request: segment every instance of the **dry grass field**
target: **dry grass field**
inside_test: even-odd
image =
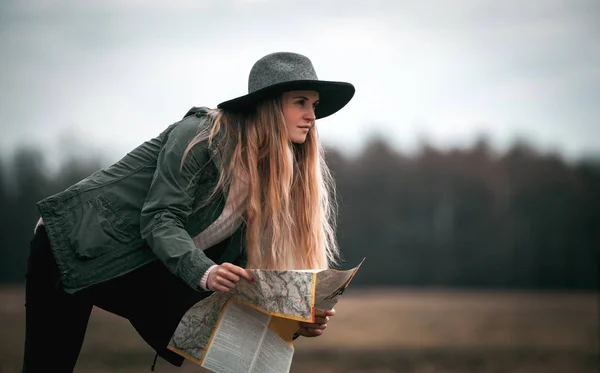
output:
[[[341,372],[364,373],[410,372],[419,373],[480,372],[585,373],[600,372],[598,294],[584,294],[517,292],[430,291],[399,289],[354,289],[350,288],[335,308],[339,312],[331,321],[327,332],[323,337],[297,340],[292,372],[328,373]],[[91,318],[87,336],[76,371],[89,373],[149,371],[154,355],[126,321],[96,308]],[[24,321],[22,288],[2,288],[0,292],[0,373],[19,372],[22,352]],[[159,359],[156,370],[160,372],[201,372],[201,368],[187,361],[182,368],[176,368]]]

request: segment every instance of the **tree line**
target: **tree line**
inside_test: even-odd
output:
[[[556,154],[543,154],[524,143],[517,143],[501,154],[495,154],[484,139],[465,149],[442,150],[425,145],[414,155],[403,154],[381,138],[372,138],[358,155],[350,156],[332,148],[327,148],[326,157],[336,180],[338,207],[338,237],[343,256],[340,268],[350,268],[367,257],[353,285],[375,285],[459,288],[552,289],[588,290],[598,288],[600,252],[600,167],[598,162],[569,163]],[[85,160],[75,156],[62,164],[56,172],[49,173],[46,159],[40,150],[21,148],[9,159],[5,159],[0,177],[0,283],[20,283],[24,281],[30,240],[38,214],[36,202],[73,184],[104,165],[98,160]]]

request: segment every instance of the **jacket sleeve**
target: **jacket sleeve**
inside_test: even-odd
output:
[[[197,133],[198,120],[187,119],[177,123],[168,135],[158,156],[156,168],[146,199],[141,212],[141,235],[159,258],[169,270],[195,290],[201,290],[199,284],[204,273],[215,263],[207,257],[203,251],[196,248],[191,237],[184,228],[193,209],[195,189],[199,177],[203,168],[210,160],[208,147],[204,143],[196,144],[189,153],[182,167],[181,163],[183,154],[189,142]]]

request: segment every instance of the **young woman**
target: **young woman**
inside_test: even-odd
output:
[[[110,167],[100,170],[65,190],[37,203],[41,216],[32,239],[26,280],[26,333],[23,372],[73,371],[83,342],[90,313],[94,305],[128,319],[143,339],[162,357],[178,367],[184,359],[166,348],[183,314],[193,305],[215,291],[228,292],[240,279],[253,280],[245,268],[290,269],[328,268],[337,258],[332,179],[325,164],[314,120],[333,114],[347,104],[354,95],[354,88],[350,83],[318,80],[310,59],[298,54],[282,52],[268,55],[255,62],[249,75],[248,94],[219,104],[216,110],[195,106],[186,115],[155,138],[145,142]],[[302,324],[296,335],[312,337],[321,335],[334,311],[330,311],[309,324]]]

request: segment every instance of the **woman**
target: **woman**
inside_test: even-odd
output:
[[[142,144],[110,167],[99,171],[69,188],[37,203],[41,216],[31,243],[26,286],[26,335],[23,371],[72,371],[80,351],[93,305],[128,319],[145,341],[162,357],[179,367],[184,360],[166,347],[182,316],[191,306],[215,291],[230,291],[240,279],[253,280],[246,268],[281,269],[327,268],[337,259],[338,251],[335,240],[331,177],[324,162],[315,127],[315,120],[333,114],[347,104],[354,95],[354,87],[349,83],[318,80],[311,61],[302,55],[284,52],[267,55],[256,62],[249,75],[248,94],[219,104],[216,110],[194,107],[178,122],[170,126],[158,136]],[[315,323],[302,324],[296,335],[312,337],[321,335],[333,310],[316,318]]]

